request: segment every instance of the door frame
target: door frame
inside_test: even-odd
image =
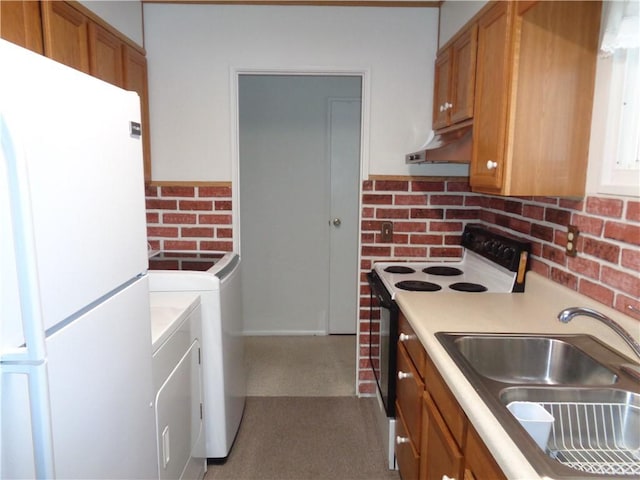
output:
[[[262,68],[233,66],[229,68],[230,96],[230,104],[229,108],[230,116],[230,144],[229,149],[232,165],[232,226],[234,234],[233,245],[234,251],[241,256],[240,204],[239,125],[239,75],[292,75],[311,76],[315,75],[324,76],[359,76],[361,80],[361,113],[360,158],[358,194],[357,264],[360,271],[362,246],[362,184],[369,171],[370,118],[371,104],[371,71],[367,68],[315,68],[305,67],[284,69],[280,68]],[[360,324],[360,279],[358,275],[357,299],[356,318],[356,336],[354,381],[356,393],[358,391],[361,335]]]

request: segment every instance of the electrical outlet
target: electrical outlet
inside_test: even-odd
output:
[[[577,242],[579,234],[579,231],[577,227],[573,225],[569,225],[568,227],[566,249],[566,254],[569,256],[577,256]]]
[[[382,222],[381,227],[381,242],[388,243],[392,242],[393,240],[393,224],[394,223],[386,221],[388,222]]]

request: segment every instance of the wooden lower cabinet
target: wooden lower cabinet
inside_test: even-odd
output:
[[[397,352],[396,414],[396,456],[402,480],[419,480],[422,431],[422,397],[425,387],[423,380],[426,353],[415,333],[404,316],[400,314],[399,325],[399,337]]]
[[[424,392],[422,406],[423,410],[422,441],[420,476],[420,480],[441,480],[446,476],[452,479],[462,479],[463,471],[463,455],[457,443],[451,434],[448,427],[428,392]]]
[[[506,480],[507,478],[502,471],[473,427],[469,425],[465,450],[465,480],[481,480],[485,479],[498,480]]]
[[[420,456],[419,451],[411,438],[406,422],[402,414],[402,410],[396,402],[396,458],[402,480],[419,480],[420,462]]]
[[[405,317],[401,312],[399,320],[399,333],[403,335],[398,342],[398,376],[396,402],[396,459],[402,480],[442,480],[446,478],[460,480],[501,480],[506,478],[489,451],[471,424]]]

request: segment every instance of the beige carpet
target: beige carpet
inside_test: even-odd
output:
[[[378,407],[376,398],[355,398],[356,368],[356,336],[280,337],[247,337],[245,344],[245,359],[248,381],[248,397],[240,430],[226,463],[209,465],[205,480],[400,480],[397,472],[388,470],[375,416]]]
[[[378,403],[373,398],[337,397],[249,397],[240,431],[226,464],[209,466],[205,480],[400,480],[398,472],[388,470],[384,461],[385,457],[376,426],[374,415]]]
[[[271,336],[245,337],[245,363],[247,374],[247,396],[355,396],[356,372],[356,335],[330,335],[328,336]]]

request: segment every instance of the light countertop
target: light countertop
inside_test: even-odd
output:
[[[631,333],[634,338],[640,338],[640,321],[634,319],[532,272],[527,272],[526,292],[513,294],[487,293],[472,294],[446,293],[432,295],[416,292],[399,292],[395,299],[469,419],[508,478],[513,479],[531,479],[540,477],[526,459],[433,334],[441,332],[544,333],[583,333],[592,335],[632,359],[638,360],[625,342],[608,326],[592,318],[579,315],[566,325],[557,320],[557,315],[562,309],[570,307],[590,307],[610,317]]]
[[[195,307],[200,304],[200,297],[198,294],[186,292],[151,292],[150,295],[152,342],[154,352],[166,341]]]

